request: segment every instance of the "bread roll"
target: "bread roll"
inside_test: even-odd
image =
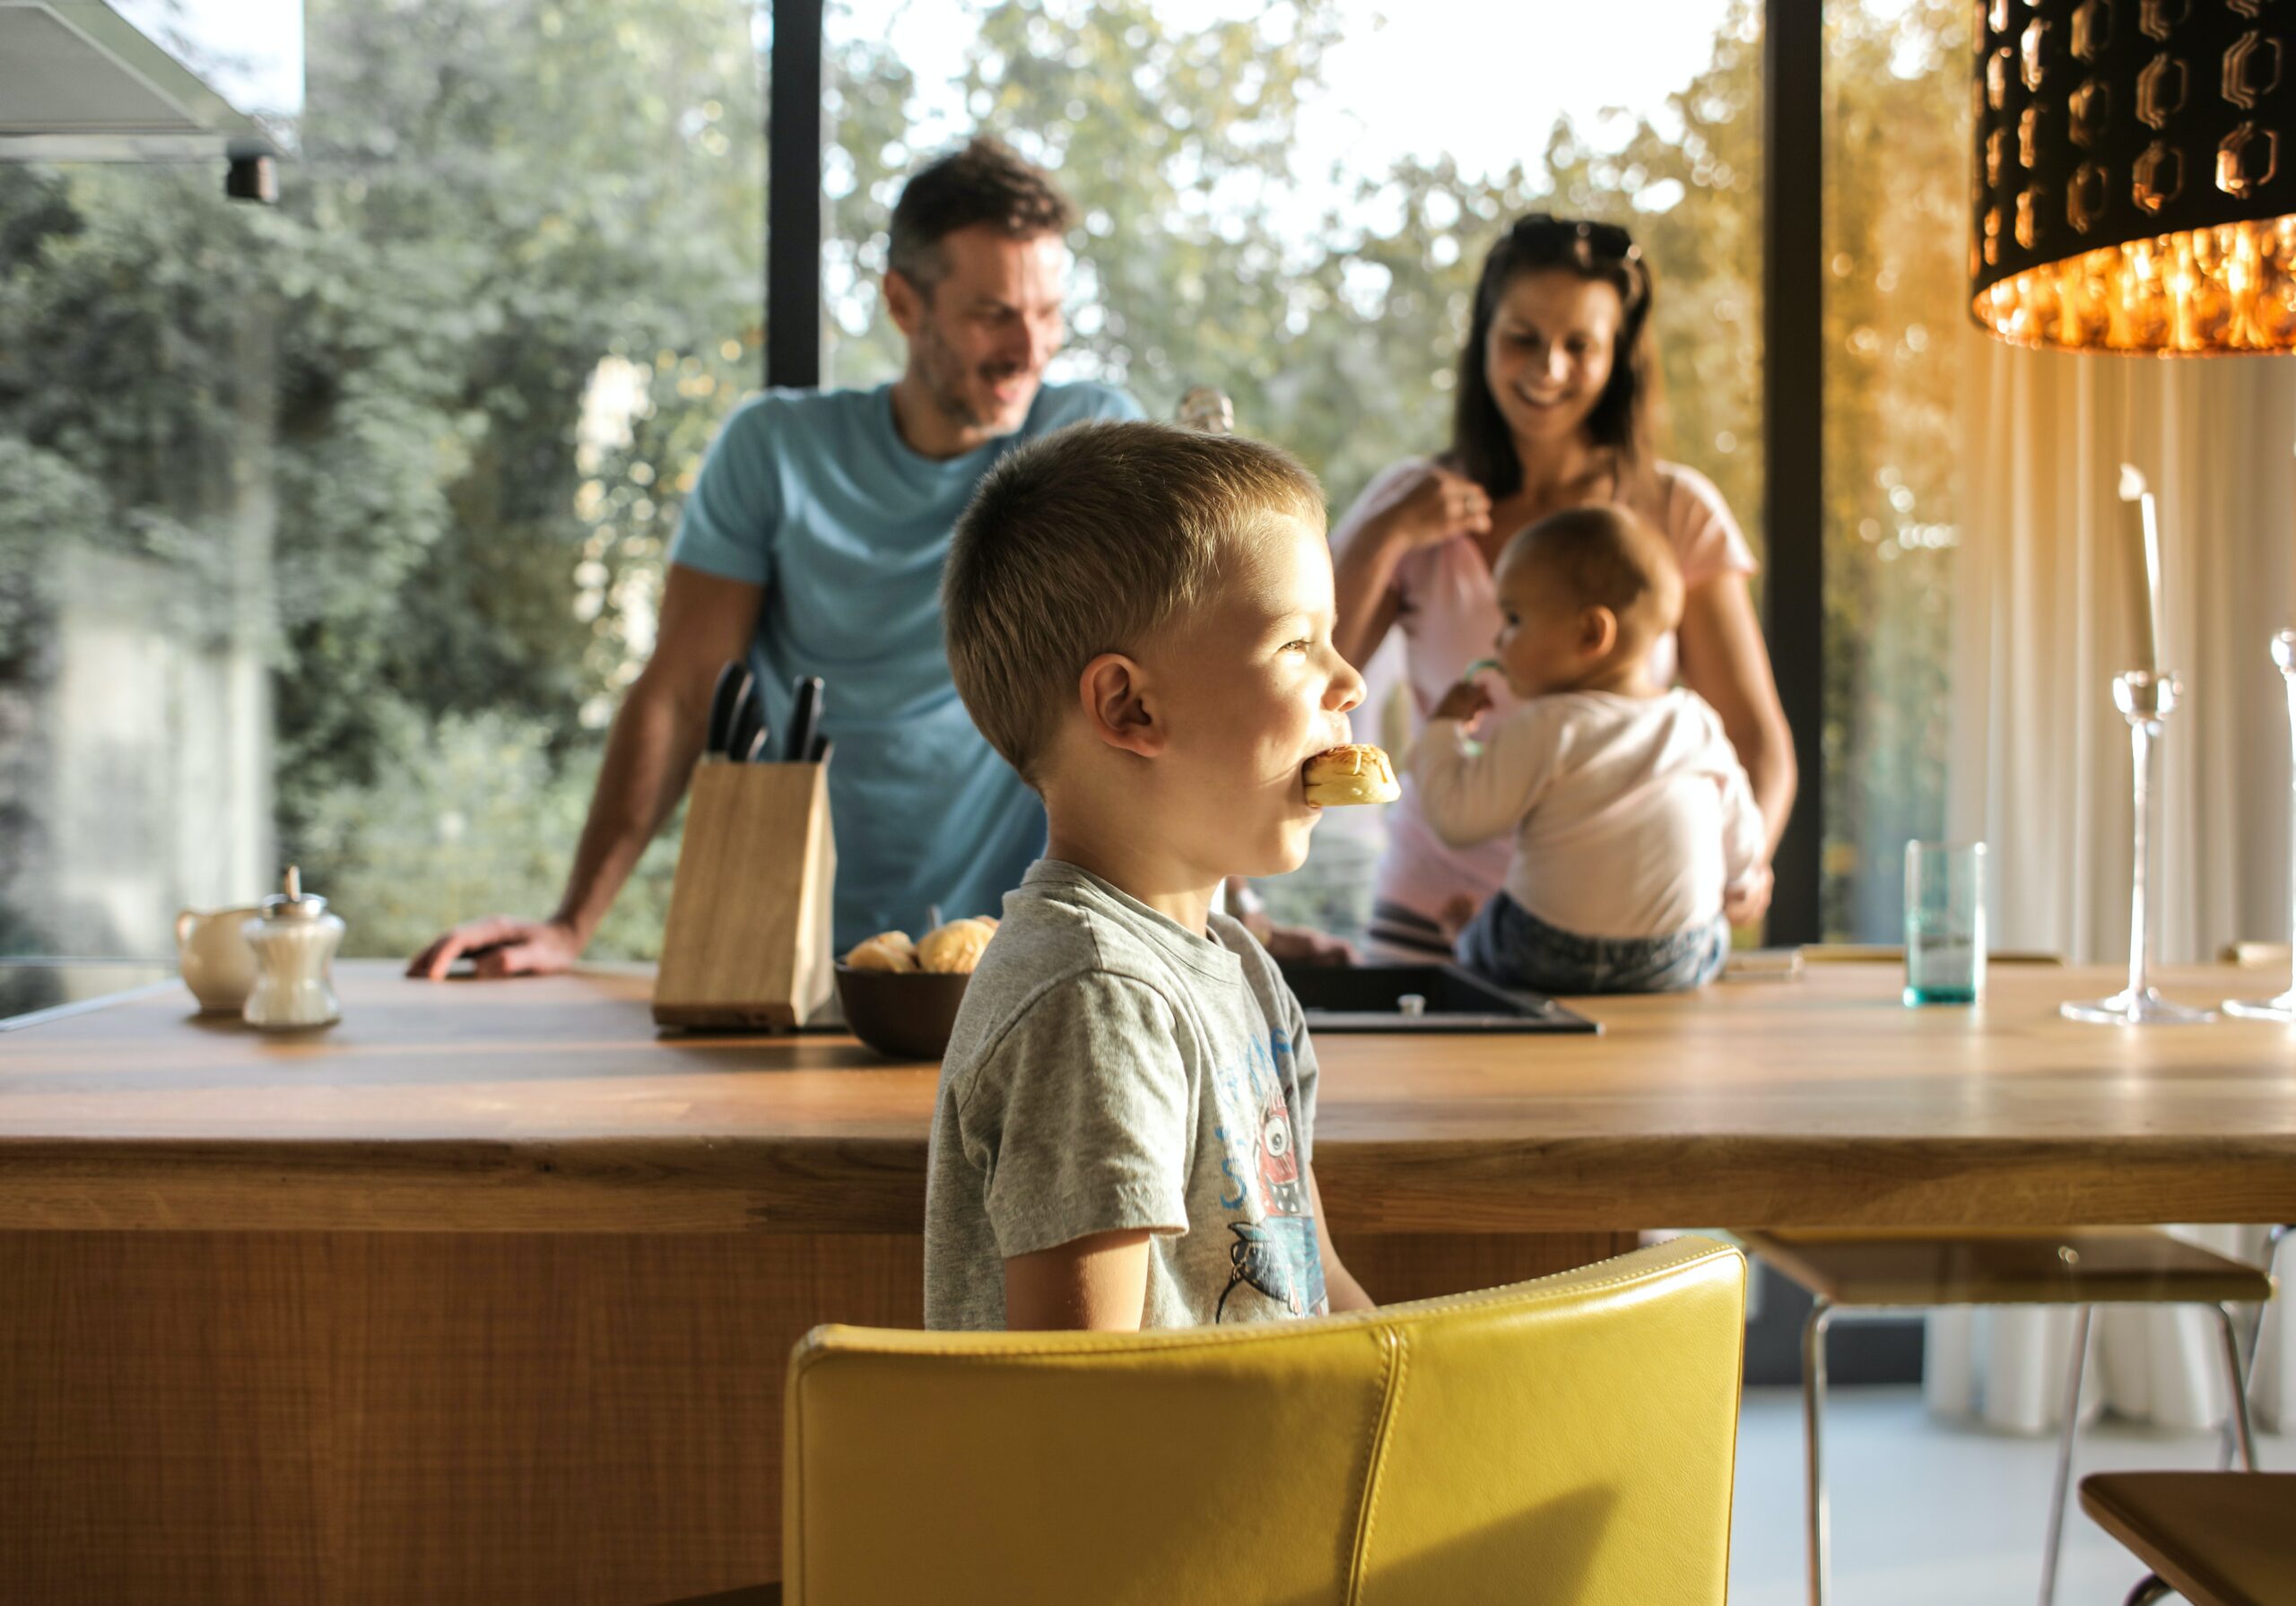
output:
[[[926,972],[970,974],[995,933],[995,924],[985,919],[969,918],[952,922],[926,935],[917,946],[918,961]]]
[[[845,962],[850,968],[913,973],[920,968],[916,946],[905,932],[891,931],[875,935],[857,945],[847,956]]]
[[[1325,806],[1391,803],[1401,795],[1388,755],[1377,745],[1349,744],[1332,749],[1310,760],[1305,768],[1306,796],[1309,803]]]

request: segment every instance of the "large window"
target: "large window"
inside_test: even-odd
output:
[[[264,892],[287,859],[348,918],[347,952],[404,954],[451,920],[497,907],[548,913],[570,862],[611,708],[649,648],[663,549],[704,445],[759,372],[763,242],[761,8],[748,0],[309,1],[304,100],[285,117],[280,205],[259,210],[223,200],[220,168],[0,167],[0,768],[9,776],[0,952],[160,953],[178,905],[240,902]],[[657,846],[601,937],[600,952],[649,953],[657,942],[674,843]]]
[[[1825,676],[1822,738],[1822,918],[1827,937],[1894,942],[1901,933],[1903,843],[1944,832],[1952,563],[1957,534],[1954,412],[1959,357],[1976,338],[1968,322],[1968,6],[1960,0],[1869,0],[1827,6],[1824,273]]]
[[[1323,479],[1335,517],[1383,466],[1446,444],[1453,371],[1483,252],[1510,217],[1539,208],[1626,222],[1643,243],[1659,284],[1656,317],[1673,421],[1663,450],[1714,478],[1759,543],[1761,513],[1759,10],[1739,0],[1658,0],[1608,8],[1497,8],[1459,2],[1382,8],[1352,0],[1243,4],[1229,0],[1018,0],[967,5],[910,0],[835,0],[829,13],[825,379],[838,385],[877,384],[898,373],[901,347],[877,308],[889,211],[906,169],[979,128],[1055,169],[1084,216],[1068,346],[1052,376],[1111,378],[1164,417],[1190,386],[1213,384],[1232,395],[1240,429],[1297,451]],[[1267,890],[1279,914],[1347,930],[1362,922],[1378,846],[1376,811],[1349,811],[1320,829],[1309,868]]]
[[[457,916],[551,907],[570,859],[613,707],[649,650],[662,556],[702,449],[762,368],[764,0],[309,0],[302,101],[285,109],[280,206],[226,204],[210,168],[0,167],[0,951],[158,953],[175,907],[250,898],[291,859],[350,916],[352,952],[402,953]],[[1083,210],[1069,346],[1053,376],[1109,378],[1165,416],[1190,385],[1226,389],[1245,430],[1293,448],[1323,477],[1336,516],[1383,465],[1444,444],[1455,357],[1480,256],[1508,217],[1538,207],[1627,222],[1653,264],[1669,422],[1662,450],[1709,475],[1762,546],[1761,9],[1752,0],[1644,0],[1606,7],[1376,6],[1370,0],[831,0],[827,18],[823,379],[872,385],[897,373],[902,347],[877,304],[888,210],[905,173],[981,128],[1056,169]],[[1883,938],[1896,926],[1901,841],[1941,827],[1954,355],[1962,340],[1965,142],[1961,0],[1849,0],[1826,8],[1825,599],[1822,909],[1828,934]],[[1375,810],[1329,821],[1308,872],[1270,890],[1282,913],[1344,930],[1361,923],[1379,840]],[[599,953],[648,955],[657,942],[675,840],[657,844],[600,937]]]

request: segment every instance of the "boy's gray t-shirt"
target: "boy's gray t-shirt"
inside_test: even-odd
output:
[[[1073,864],[1044,859],[1004,898],[1002,924],[969,985],[944,1063],[930,1144],[925,1246],[926,1322],[933,1329],[1004,1329],[1004,1261],[1104,1231],[1152,1229],[1144,1327],[1171,1327],[1322,1314],[1328,1308],[1306,1167],[1310,1155],[1317,1072],[1300,1006],[1264,949],[1238,922],[1213,914],[1208,941]]]

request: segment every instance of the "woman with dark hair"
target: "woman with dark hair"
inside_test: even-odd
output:
[[[1401,627],[1415,725],[1491,647],[1500,624],[1492,560],[1514,533],[1554,510],[1603,501],[1625,504],[1668,539],[1682,567],[1686,599],[1676,638],[1653,655],[1656,672],[1694,690],[1717,710],[1751,780],[1768,829],[1764,866],[1731,898],[1732,921],[1756,919],[1770,901],[1768,859],[1790,811],[1796,784],[1792,743],[1746,581],[1755,564],[1744,535],[1714,485],[1695,471],[1656,458],[1651,444],[1657,369],[1647,329],[1653,288],[1648,266],[1623,228],[1534,213],[1515,223],[1490,251],[1478,282],[1469,337],[1460,356],[1451,447],[1439,458],[1405,460],[1377,477],[1332,533],[1337,586],[1336,647],[1354,664],[1365,664],[1393,627]],[[1372,936],[1388,947],[1448,953],[1458,929],[1500,883],[1510,849],[1504,838],[1463,850],[1446,846],[1424,820],[1407,782],[1379,869]],[[1498,716],[1515,706],[1498,677],[1484,677]]]

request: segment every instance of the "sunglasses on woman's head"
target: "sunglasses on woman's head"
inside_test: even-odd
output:
[[[1619,225],[1594,221],[1561,219],[1544,213],[1525,217],[1515,224],[1511,232],[1520,244],[1543,249],[1603,257],[1616,261],[1639,263],[1641,253],[1627,230]]]

